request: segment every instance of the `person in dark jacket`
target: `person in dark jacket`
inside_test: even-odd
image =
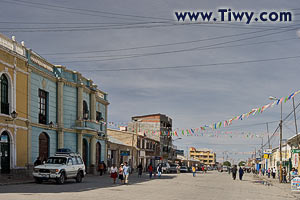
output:
[[[244,171],[241,166],[239,169],[239,179],[242,180],[244,172]]]
[[[138,168],[138,177],[142,177],[142,173],[143,169],[142,164],[140,163],[137,168]]]
[[[235,164],[232,169],[232,175],[234,181],[236,178],[237,172],[237,168]]]
[[[36,161],[34,162],[34,166],[37,166],[42,164],[42,160],[41,162],[40,157],[37,157]]]

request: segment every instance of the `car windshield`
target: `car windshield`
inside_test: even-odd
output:
[[[46,163],[49,164],[66,164],[66,158],[62,157],[52,157],[48,158],[48,159]]]
[[[182,166],[181,169],[187,169],[187,167],[186,166]]]

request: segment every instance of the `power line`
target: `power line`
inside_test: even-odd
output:
[[[213,47],[202,48],[198,50],[204,51],[203,50],[219,49],[235,47],[239,47],[242,46],[242,47],[246,46],[259,45],[269,43],[284,42],[294,40],[299,40],[299,38],[298,38],[292,37],[294,38],[290,38],[275,40],[267,41],[242,44],[233,45],[229,45]],[[105,57],[114,58],[121,58],[130,56],[137,56],[142,54],[122,54],[120,55],[103,55],[89,56],[85,56],[67,57],[70,58],[79,58],[77,59],[86,58]],[[54,57],[57,59],[64,59],[63,63],[64,62],[68,62],[69,61],[65,61],[66,57]]]
[[[161,67],[152,67],[134,68],[129,68],[111,69],[104,69],[82,70],[80,71],[94,71],[92,72],[99,71],[103,72],[108,71],[106,72],[113,71],[132,71],[151,70],[172,69],[187,68],[206,67],[212,66],[229,65],[241,64],[254,63],[264,62],[271,61],[285,60],[294,59],[300,58],[300,56],[290,56],[286,57],[272,58],[267,59],[251,60],[240,61],[232,62],[213,63],[209,64],[188,65],[177,66]]]
[[[271,134],[270,141],[271,141],[276,133],[280,127],[279,124],[272,135]],[[282,120],[283,122],[287,120],[289,117],[294,111],[293,110]],[[300,101],[295,108],[296,110],[300,105]],[[262,147],[263,149],[268,143],[269,142],[265,143]]]
[[[142,19],[139,18],[146,19],[156,19],[170,21],[174,21],[174,20],[158,17],[154,17],[137,15],[127,14],[123,14],[115,12],[110,12],[97,10],[87,9],[78,8],[62,6],[58,6],[49,4],[33,2],[31,2],[20,0],[9,0],[11,1],[0,0],[8,3],[15,3],[17,2],[18,4],[22,5],[26,4],[42,6],[54,8],[53,10],[61,11],[63,11],[59,9],[64,9],[64,11],[65,13],[67,9],[69,13],[71,10],[73,14],[74,13],[73,11],[83,11],[80,13],[77,12],[77,14],[88,14],[95,13],[94,15],[101,13],[106,15],[101,15],[99,16],[113,18],[124,19],[124,17],[131,18],[133,18],[138,21]],[[117,16],[122,16],[120,17],[115,17]],[[40,7],[38,8],[42,8],[44,7]],[[22,4],[19,3],[24,3]]]
[[[183,49],[177,50],[166,51],[151,53],[138,54],[130,56],[121,57],[105,59],[87,60],[71,61],[73,60],[69,61],[64,60],[63,62],[66,63],[76,63],[93,62],[112,61],[118,60],[125,59],[140,57],[152,56],[159,55],[175,53],[180,53],[185,52],[203,50],[201,49],[212,47],[230,43],[237,42],[245,40],[249,40],[253,39],[282,33],[298,29],[296,28],[293,29],[291,29],[283,31],[265,34],[257,36],[247,37],[249,38],[243,38],[235,40],[228,41],[219,43],[215,43],[215,44],[197,47]],[[58,61],[53,61],[56,62],[60,62]]]

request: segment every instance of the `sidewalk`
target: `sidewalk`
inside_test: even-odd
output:
[[[10,185],[23,184],[33,183],[34,181],[33,177],[23,176],[16,176],[9,174],[0,174],[0,186],[6,185]]]
[[[11,185],[26,184],[33,183],[35,182],[33,177],[31,176],[17,176],[10,174],[0,174],[0,187],[3,186],[7,185]],[[100,178],[108,181],[109,182],[111,181],[110,174],[106,173],[101,176],[99,174],[93,175],[95,174],[88,174],[84,177],[88,179],[91,178]],[[134,173],[130,175],[133,176],[137,176],[137,173]]]
[[[291,184],[290,182],[286,183],[279,183],[279,182],[278,178],[273,179],[272,177],[270,178],[269,178],[266,176],[252,175],[256,178],[266,182],[266,183],[270,183],[273,187],[276,187],[281,190],[285,193],[293,196],[297,198],[299,198],[300,196],[300,191],[299,193],[297,192],[292,192],[291,189]]]

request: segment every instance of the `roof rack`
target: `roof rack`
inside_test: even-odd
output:
[[[80,154],[71,151],[70,149],[66,148],[61,148],[60,150],[59,148],[55,154],[55,156],[77,156]]]

